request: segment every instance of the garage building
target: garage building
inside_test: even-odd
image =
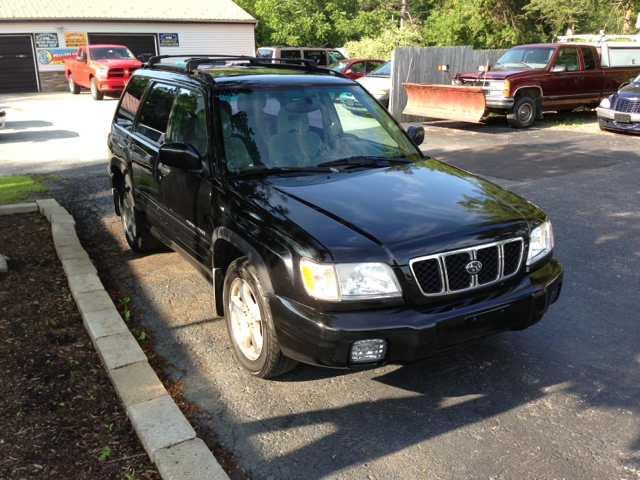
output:
[[[230,0],[137,0],[133,2],[124,0],[105,0],[96,3],[90,0],[0,0],[0,93],[62,91],[68,88],[63,65],[65,58],[73,58],[80,44],[119,44],[128,46],[135,55],[172,55],[213,54],[253,55],[255,51],[254,31],[256,20]]]

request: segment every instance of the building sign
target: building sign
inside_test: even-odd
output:
[[[87,33],[64,33],[65,39],[65,43],[66,47],[77,47],[89,44],[88,43],[87,38]]]
[[[42,49],[38,50],[37,58],[40,65],[48,65],[63,64],[64,60],[73,59],[77,58],[78,48],[57,48],[55,49]]]
[[[35,33],[36,48],[54,48],[59,47],[58,36],[56,33]]]
[[[159,41],[160,47],[179,47],[179,41],[177,33],[159,33]]]

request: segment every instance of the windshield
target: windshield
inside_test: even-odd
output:
[[[555,47],[526,47],[524,48],[513,48],[508,51],[499,59],[494,68],[516,67],[520,68],[525,67],[525,68],[544,69],[547,67],[556,49]]]
[[[136,60],[133,54],[128,48],[122,47],[117,47],[113,48],[90,48],[91,57],[93,60],[114,59],[125,59]]]
[[[336,71],[341,73],[346,67],[350,62],[349,60],[345,61],[339,61],[331,63],[327,68],[328,69]]]
[[[421,154],[384,109],[359,86],[351,85],[317,86],[221,90],[216,97],[222,125],[227,170],[234,173],[271,168],[314,168],[320,165],[355,157],[370,161],[365,157],[414,162],[423,159]]]
[[[377,69],[373,71],[370,75],[377,76],[375,75],[384,76],[390,76],[391,70],[391,61],[388,61]]]

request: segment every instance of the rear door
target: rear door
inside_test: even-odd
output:
[[[164,232],[166,228],[166,215],[162,206],[160,191],[161,186],[157,166],[157,158],[159,149],[165,142],[169,117],[176,93],[177,87],[158,82],[150,85],[145,96],[127,146],[131,162],[131,166],[136,193],[135,201],[146,213],[149,221]]]
[[[599,62],[598,56],[593,48],[587,47],[580,47],[580,51],[582,59],[582,67],[583,77],[581,81],[583,94],[582,103],[586,105],[596,105],[599,101],[603,86],[603,74]]]
[[[158,164],[158,181],[163,207],[163,213],[167,215],[168,235],[192,257],[204,266],[209,255],[211,232],[206,231],[207,216],[209,208],[209,199],[211,192],[211,168],[213,156],[210,146],[208,130],[210,123],[204,93],[195,89],[180,88],[173,106],[168,125],[166,139],[167,143],[178,142],[189,144],[197,151],[203,162],[203,168],[199,171],[195,171]]]

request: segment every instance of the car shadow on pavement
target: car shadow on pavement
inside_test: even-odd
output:
[[[77,132],[66,130],[44,130],[42,131],[26,131],[13,133],[11,132],[0,133],[0,143],[6,144],[9,143],[37,143],[46,142],[51,140],[64,139],[79,137]],[[9,122],[7,124],[8,128],[12,128]]]
[[[37,120],[21,120],[19,121],[7,121],[6,126],[6,130],[21,130],[31,128],[38,128],[54,126],[52,122]]]

